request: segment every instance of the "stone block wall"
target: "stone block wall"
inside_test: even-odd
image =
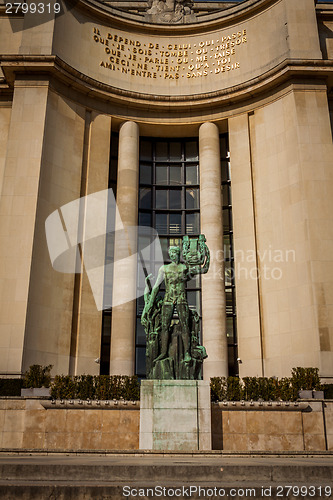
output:
[[[220,449],[226,451],[290,451],[320,451],[333,450],[333,401],[319,402],[309,402],[309,411],[293,410],[288,409],[256,410],[243,409],[239,408],[233,409],[225,409],[218,404],[213,405],[212,412],[212,449]]]
[[[1,399],[0,404],[0,448],[22,449],[73,450],[124,450],[139,449],[139,412],[138,405],[132,405],[125,409],[115,409],[114,405],[107,408],[102,406],[98,409],[96,405],[89,410],[86,405],[81,409],[67,407],[61,408],[51,408],[45,409],[42,404],[44,401],[33,399]]]
[[[72,403],[68,402],[52,404],[50,400],[14,398],[0,398],[0,449],[64,450],[139,450],[140,411],[138,402],[134,403],[94,402]],[[238,402],[236,408],[226,408],[221,404],[213,404],[211,416],[212,450],[234,451],[311,452],[333,450],[333,400],[329,401],[309,401],[310,411],[283,409],[255,409],[241,408]]]

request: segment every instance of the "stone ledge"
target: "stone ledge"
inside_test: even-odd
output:
[[[40,404],[46,409],[83,409],[106,410],[117,410],[121,409],[128,410],[136,410],[140,409],[140,401],[107,400],[43,400]]]
[[[176,457],[209,457],[213,458],[218,457],[244,457],[259,456],[275,458],[282,457],[291,458],[298,457],[302,457],[307,459],[313,457],[333,457],[333,450],[313,451],[257,451],[253,450],[249,451],[217,450],[206,450],[178,451],[166,450],[162,451],[158,450],[116,450],[107,450],[103,449],[99,450],[89,449],[80,450],[74,449],[61,449],[55,450],[24,448],[20,449],[14,448],[0,448],[0,456],[5,455],[22,456],[27,455],[44,456],[62,456],[80,456],[99,455],[104,456],[145,457],[151,455],[158,457],[165,457],[163,456]]]
[[[241,411],[239,410],[248,411],[297,411],[308,412],[312,411],[309,403],[305,402],[274,402],[242,401],[225,401],[221,402],[212,402],[212,410],[216,409],[220,409],[228,411]]]

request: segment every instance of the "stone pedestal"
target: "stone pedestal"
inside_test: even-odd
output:
[[[140,449],[187,451],[196,450],[211,450],[211,414],[210,389],[208,381],[186,380],[143,380],[141,384],[140,413]]]

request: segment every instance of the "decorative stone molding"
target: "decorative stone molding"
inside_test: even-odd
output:
[[[311,411],[311,408],[307,402],[292,402],[280,401],[276,402],[252,401],[225,401],[219,402],[212,403],[212,409],[220,409],[228,411],[238,411],[242,410],[247,411],[298,411],[306,412]]]
[[[121,409],[134,410],[138,410],[140,407],[140,401],[109,400],[78,400],[56,400],[40,401],[40,404],[46,409],[84,409],[117,410]]]

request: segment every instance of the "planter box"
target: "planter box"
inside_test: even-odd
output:
[[[298,397],[301,399],[324,399],[324,391],[308,390],[302,390],[298,392]]]
[[[21,396],[26,397],[50,397],[50,388],[40,387],[42,388],[29,388],[21,389]]]
[[[311,390],[300,390],[298,393],[298,397],[301,399],[312,399],[313,397],[313,391]]]

